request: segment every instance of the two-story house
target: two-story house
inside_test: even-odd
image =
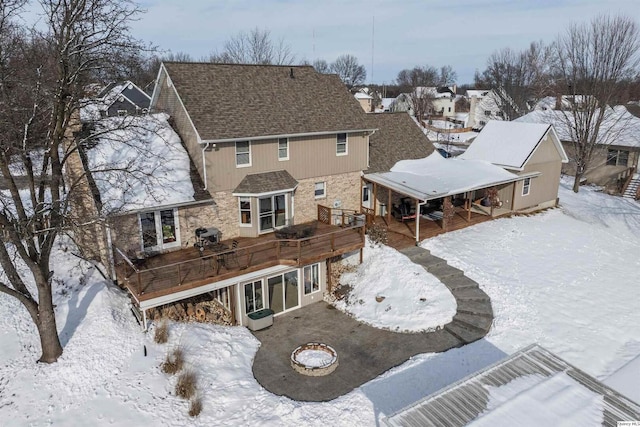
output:
[[[364,228],[354,224],[353,216],[360,205],[362,171],[368,167],[369,137],[375,130],[365,119],[366,114],[336,75],[319,74],[310,66],[239,65],[202,63],[162,63],[151,103],[151,111],[167,113],[184,146],[208,197],[189,200],[182,204],[149,208],[119,216],[110,229],[118,280],[128,288],[141,311],[211,291],[232,313],[238,324],[247,324],[248,314],[269,307],[277,314],[320,300],[327,287],[331,259],[364,247]],[[200,238],[204,228],[208,239]]]

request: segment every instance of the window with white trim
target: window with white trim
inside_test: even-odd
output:
[[[347,134],[345,133],[339,133],[338,135],[337,133],[336,144],[336,155],[347,155]]]
[[[139,213],[140,229],[142,244],[144,250],[156,250],[180,246],[178,217],[177,213],[177,209],[168,209],[159,211]]]
[[[278,143],[278,158],[280,161],[289,160],[289,142],[288,138],[279,138]]]
[[[304,290],[303,288],[304,295],[307,295],[316,292],[320,290],[319,264],[312,264],[314,265],[305,266],[303,269],[303,274]]]
[[[235,145],[236,167],[244,167],[251,166],[251,149],[249,141],[237,141]]]
[[[314,195],[316,199],[325,198],[326,196],[326,182],[318,182],[316,183],[315,184]]]
[[[523,181],[522,197],[523,196],[525,196],[529,194],[530,193],[531,179],[532,178],[525,178]]]
[[[261,309],[264,308],[264,294],[262,286],[262,280],[258,280],[256,281],[244,284],[245,312],[247,314],[248,314]]]
[[[251,215],[251,198],[247,197],[240,197],[239,200],[240,224],[240,226],[252,226]]]
[[[608,149],[607,158],[606,164],[614,166],[627,166],[628,162],[629,155],[629,151],[613,149]]]

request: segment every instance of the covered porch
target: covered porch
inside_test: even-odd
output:
[[[363,196],[361,210],[366,216],[367,224],[384,224],[390,233],[389,238],[391,246],[400,247],[409,245],[409,238],[416,246],[420,240],[489,220],[494,218],[511,214],[514,210],[514,203],[516,187],[515,183],[538,174],[516,175],[501,168],[485,162],[456,159],[447,159],[432,155],[425,159],[399,162],[390,172],[367,174],[362,177]]]

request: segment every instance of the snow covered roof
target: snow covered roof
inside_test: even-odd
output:
[[[441,421],[446,419],[446,425],[454,427],[470,425],[477,426],[512,425],[525,426],[562,425],[597,425],[616,426],[618,421],[637,420],[640,416],[640,405],[617,393],[594,378],[570,365],[559,357],[536,344],[517,352],[508,358],[477,373],[471,375],[393,414],[384,420],[387,426],[421,426],[442,425]]]
[[[636,402],[640,402],[640,387],[638,386],[640,383],[640,353],[636,357],[617,370],[603,381],[608,386],[627,396]]]
[[[494,164],[512,169],[521,170],[532,154],[548,133],[550,132],[554,143],[563,162],[567,162],[568,158],[552,126],[548,124],[513,122],[492,120],[487,123],[466,151],[459,157],[470,160],[484,160]]]
[[[85,150],[87,165],[99,193],[101,205],[101,214],[106,215],[167,206],[173,206],[196,201],[195,193],[190,174],[190,159],[178,136],[168,123],[168,115],[163,113],[143,116],[111,117],[97,122],[95,131],[98,135],[94,144]]]
[[[382,106],[384,110],[387,110],[395,100],[397,98],[382,98],[381,101]]]
[[[640,118],[629,112],[625,106],[620,105],[612,108],[607,108],[603,122],[600,128],[598,143],[604,145],[610,145],[640,148]],[[572,141],[572,126],[568,126],[573,120],[573,112],[569,111],[553,110],[535,110],[515,120],[515,122],[528,123],[541,123],[553,125],[558,135],[562,141]]]
[[[359,92],[358,92],[354,94],[354,97],[357,99],[373,99],[373,97],[372,96],[365,93]]]
[[[518,176],[488,162],[479,160],[465,160],[458,158],[445,159],[437,151],[425,158],[414,160],[404,160],[397,162],[389,172],[368,174],[364,175],[365,179],[375,182],[400,193],[424,201],[462,193],[491,186],[520,180],[534,175]]]
[[[487,95],[489,91],[490,90],[467,90],[466,93],[468,98],[473,97],[481,98]]]

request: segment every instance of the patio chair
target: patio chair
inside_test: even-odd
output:
[[[237,250],[239,242],[235,238],[232,242],[231,249],[227,252],[224,253],[219,256],[219,264],[221,263],[226,269],[232,266],[239,267],[239,263],[238,259]]]

